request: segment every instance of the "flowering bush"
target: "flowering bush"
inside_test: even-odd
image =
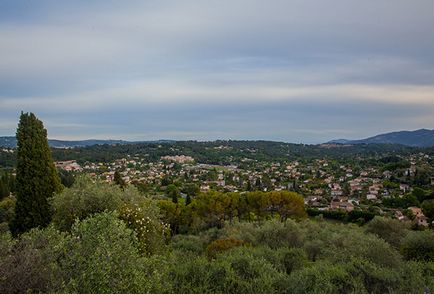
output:
[[[146,255],[150,255],[164,251],[167,239],[168,239],[170,231],[169,225],[166,224],[160,221],[158,209],[151,200],[146,200],[139,204],[125,204],[120,210],[120,217],[127,225],[131,229],[136,232],[139,243],[139,250]]]

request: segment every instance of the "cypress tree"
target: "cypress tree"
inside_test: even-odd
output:
[[[123,179],[121,175],[118,171],[115,171],[114,176],[113,182],[117,185],[119,185],[123,190],[126,186],[126,182]]]
[[[59,192],[61,188],[60,180],[53,161],[47,138],[47,132],[42,123],[33,113],[23,113],[22,111],[16,135],[17,139],[17,161],[16,184],[16,195],[15,218],[11,225],[11,231],[16,235],[27,231],[35,227],[45,227],[51,222],[51,211],[48,198],[52,197],[55,192]]]
[[[191,198],[189,194],[187,194],[186,199],[185,205],[187,206],[188,205],[191,203]]]

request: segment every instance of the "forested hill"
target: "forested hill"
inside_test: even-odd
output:
[[[280,162],[312,158],[352,158],[356,156],[365,156],[372,157],[394,155],[403,155],[418,152],[434,154],[433,148],[423,148],[389,144],[371,144],[349,145],[331,144],[311,145],[266,141],[216,141],[208,142],[186,141],[167,141],[159,141],[127,144],[126,142],[119,144],[105,144],[67,148],[52,148],[53,156],[55,161],[70,160],[76,160],[81,163],[88,162],[107,162],[129,156],[139,156],[145,158],[150,162],[159,160],[161,156],[172,155],[183,155],[192,156],[199,163],[227,165],[232,164],[242,164],[248,161],[270,162],[268,161]],[[4,150],[0,149],[0,167],[13,167],[15,163],[15,153],[11,150]]]
[[[328,143],[349,144],[399,144],[408,146],[427,147],[434,147],[434,130],[420,129],[421,130],[409,131],[402,131],[382,134],[371,137],[365,139],[357,140],[349,140],[343,139],[333,140]]]
[[[119,145],[141,143],[146,143],[144,142],[138,142],[119,140],[99,140],[95,139],[83,140],[77,140],[73,141],[63,140],[49,139],[48,142],[50,147],[57,148],[70,148],[91,146],[98,145]],[[16,137],[12,136],[4,136],[0,138],[0,147],[7,148],[15,148],[17,144]],[[147,141],[147,143],[152,142],[172,142],[169,140],[159,140],[155,141]]]

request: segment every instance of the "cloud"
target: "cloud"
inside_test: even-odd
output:
[[[72,3],[41,1],[22,4],[11,1],[0,2],[0,116],[0,132],[12,134],[19,110],[34,111],[43,118],[56,136],[100,137],[104,135],[141,137],[212,138],[220,137],[247,138],[267,138],[283,140],[314,140],[322,136],[377,133],[379,126],[389,129],[428,127],[434,126],[434,61],[433,2],[429,0],[410,2],[402,0],[369,2],[338,0],[326,1],[300,0],[290,1],[278,0],[188,1],[80,1]],[[285,121],[289,116],[297,121]],[[384,117],[385,123],[377,123]]]

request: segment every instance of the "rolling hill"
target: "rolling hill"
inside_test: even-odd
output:
[[[382,134],[367,138],[366,139],[354,140],[338,139],[327,142],[327,143],[344,144],[398,144],[407,146],[420,147],[429,147],[434,146],[434,130],[424,129],[420,129],[413,131],[401,131]]]

